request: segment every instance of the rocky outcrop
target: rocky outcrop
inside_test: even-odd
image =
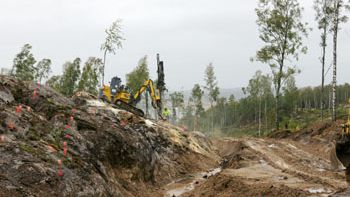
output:
[[[167,182],[176,177],[193,171],[206,169],[218,160],[212,150],[210,142],[203,136],[186,132],[165,122],[155,122],[138,117],[125,111],[116,109],[97,100],[92,96],[85,94],[78,94],[72,98],[67,98],[48,87],[29,82],[22,82],[7,76],[0,76],[0,153],[0,196],[145,196],[159,185]],[[194,159],[201,161],[194,163]]]

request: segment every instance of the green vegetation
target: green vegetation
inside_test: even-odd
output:
[[[97,95],[98,91],[97,87],[98,87],[99,82],[99,78],[102,65],[102,60],[98,58],[92,57],[90,57],[86,62],[84,66],[80,81],[79,80],[78,87],[78,91],[83,91],[88,92],[92,94]]]
[[[51,60],[49,59],[44,59],[40,61],[39,61],[35,69],[36,69],[35,76],[35,80],[39,82],[41,85],[42,79],[48,78],[50,73],[51,73]]]
[[[133,71],[126,75],[126,85],[131,88],[132,92],[135,94],[140,88],[144,83],[144,82],[150,78],[149,73],[147,58],[147,56],[145,56],[139,60],[138,65]]]
[[[308,36],[308,30],[305,23],[302,22],[302,9],[297,0],[259,0],[259,6],[256,10],[258,18],[257,23],[259,27],[260,39],[266,44],[256,53],[256,60],[268,65],[271,68],[275,92],[275,119],[276,129],[279,129],[281,100],[281,89],[285,80],[297,73],[297,67],[290,62],[294,59],[298,60],[299,53],[306,53],[307,49],[303,44],[303,37]]]
[[[66,62],[63,67],[64,67],[64,71],[62,77],[61,75],[60,84],[61,84],[60,88],[60,92],[64,95],[68,96],[72,96],[75,91],[77,90],[78,86],[78,82],[80,75],[81,71],[80,70],[80,64],[81,60],[80,58],[76,58],[73,62]]]
[[[145,56],[139,60],[138,65],[135,69],[126,75],[126,85],[132,89],[130,90],[134,93],[132,94],[136,94],[138,90],[139,90],[146,80],[150,79],[149,72],[148,64],[147,60],[147,56]],[[146,117],[150,116],[149,115],[149,94],[147,90],[144,94],[145,95],[146,111]]]
[[[31,81],[35,80],[41,83],[42,79],[47,78],[49,74],[51,71],[51,60],[49,59],[44,59],[40,61],[35,65],[36,61],[33,54],[31,52],[32,46],[28,44],[25,44],[22,48],[20,52],[16,55],[13,61],[13,67],[12,65],[11,75],[12,75],[21,80],[26,81]]]
[[[205,72],[205,76],[204,80],[206,84],[204,87],[204,89],[208,91],[209,99],[210,103],[210,107],[213,108],[214,106],[214,102],[217,102],[219,94],[220,94],[217,80],[215,74],[213,66],[211,62],[206,68]],[[211,126],[211,132],[213,132],[214,128],[214,112],[212,111],[210,120]]]
[[[170,96],[170,100],[172,108],[172,114],[173,122],[176,123],[177,123],[178,120],[177,109],[179,109],[183,108],[184,104],[184,97],[183,93],[175,91],[168,96]]]
[[[71,96],[77,91],[83,91],[88,92],[96,96],[98,92],[98,84],[101,74],[102,60],[98,58],[94,57],[89,57],[85,63],[81,74],[80,65],[82,59],[77,58],[72,62],[66,62],[63,66],[64,71],[62,75],[55,75],[50,78],[46,83],[47,85],[61,93],[67,96]]]
[[[258,136],[260,130],[262,135],[267,134],[274,130],[275,110],[274,112],[275,102],[272,92],[272,79],[267,75],[263,75],[258,71],[250,81],[248,87],[244,88],[246,97],[237,101],[233,95],[228,99],[223,98],[219,98],[216,106],[201,112],[198,120],[200,127],[195,127],[195,118],[193,105],[187,105],[184,109],[182,118],[180,124],[184,125],[190,130],[199,130],[210,134],[212,130],[210,124],[208,123],[211,118],[211,114],[214,114],[214,134],[220,133],[220,135],[231,136],[251,135]],[[283,90],[281,97],[282,106],[280,110],[281,119],[280,121],[281,129],[299,130],[314,122],[322,121],[321,112],[321,87],[307,87],[298,89],[295,85],[294,78],[290,78]],[[347,119],[347,108],[344,106],[347,105],[350,94],[350,84],[338,85],[337,95],[339,106],[337,109],[338,117],[343,119]],[[332,105],[331,98],[332,89],[331,85],[326,85],[324,93],[324,120],[331,120]]]

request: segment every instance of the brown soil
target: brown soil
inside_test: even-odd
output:
[[[313,196],[328,195],[346,189],[347,185],[343,172],[335,172],[331,170],[330,161],[324,156],[327,150],[320,144],[317,148],[315,144],[312,147],[295,141],[285,140],[244,138],[239,140],[233,138],[230,145],[227,140],[221,143],[218,139],[217,143],[225,144],[237,150],[237,151],[226,156],[224,161],[223,170],[220,174],[209,178],[208,180],[202,183],[193,190],[182,196]],[[314,151],[318,148],[319,152]]]
[[[330,159],[330,155],[332,148],[332,140],[336,139],[338,135],[338,127],[334,124],[327,124],[323,125],[314,125],[309,131],[305,130],[298,133],[290,133],[281,135],[282,131],[274,135],[273,138],[262,138],[218,139],[212,141],[222,159],[221,167],[224,169],[218,174],[198,183],[193,190],[182,194],[182,196],[328,196],[332,195],[337,196],[347,196],[346,194],[350,193],[347,189],[348,186],[346,181],[344,172],[338,170],[334,171]]]

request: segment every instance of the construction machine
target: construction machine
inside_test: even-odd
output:
[[[102,99],[107,102],[115,105],[119,108],[129,111],[139,116],[144,117],[144,112],[140,109],[135,106],[140,102],[142,93],[147,90],[150,94],[152,100],[152,104],[153,108],[157,109],[157,113],[161,116],[161,101],[160,94],[156,92],[153,81],[150,79],[146,80],[140,88],[136,93],[132,93],[131,89],[121,84],[121,79],[116,76],[112,78],[110,86],[104,85],[100,94]]]
[[[350,109],[349,107],[348,118],[348,119],[346,123],[341,125],[342,131],[340,137],[335,143],[335,149],[336,159],[334,160],[338,160],[346,169],[347,181],[350,181]],[[334,165],[334,161],[333,163],[332,158],[333,153],[331,153],[331,160],[333,164],[334,169],[335,168],[339,167],[336,165]],[[350,98],[349,100],[349,105],[350,103]]]
[[[140,102],[142,93],[148,91],[152,100],[152,107],[156,109],[159,117],[162,118],[162,93],[165,89],[163,61],[159,61],[159,56],[157,53],[157,72],[158,76],[157,83],[156,85],[151,79],[146,80],[143,84],[138,90],[137,92],[133,92],[130,88],[126,86],[121,83],[122,82],[120,78],[116,76],[111,79],[110,85],[104,85],[100,91],[100,98],[106,102],[110,103],[114,105],[118,108],[120,108],[135,114],[139,116],[144,117],[144,112],[140,109],[135,106]]]

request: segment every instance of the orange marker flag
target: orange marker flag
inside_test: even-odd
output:
[[[59,169],[58,171],[58,175],[59,177],[63,177],[64,175],[63,171],[61,170],[63,169]]]
[[[19,105],[17,106],[16,107],[16,113],[21,113],[22,111],[22,107],[23,106]]]
[[[64,156],[67,156],[67,152],[68,150],[67,146],[67,142],[65,141],[63,142],[64,152]]]
[[[58,176],[61,177],[64,175],[62,168],[62,160],[58,159],[60,160],[57,160],[58,164]]]
[[[38,95],[37,91],[35,89],[33,92],[32,99],[36,99]]]
[[[67,134],[65,136],[66,139],[70,139],[71,137],[71,135]]]

